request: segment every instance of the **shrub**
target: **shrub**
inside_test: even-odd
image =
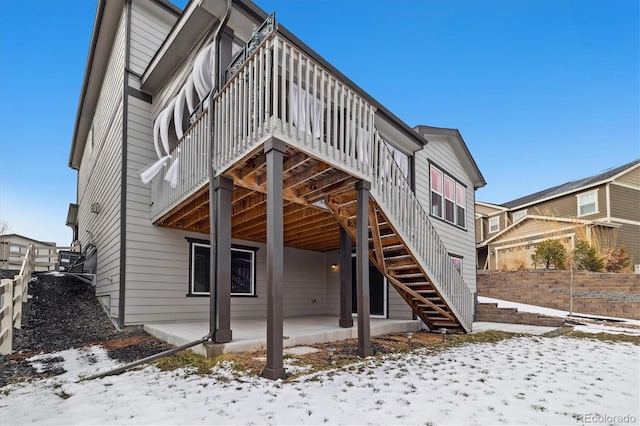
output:
[[[564,269],[567,254],[564,246],[560,240],[545,240],[540,242],[531,258],[535,268],[540,263],[544,265],[548,270],[552,264],[555,269]]]
[[[577,269],[581,270],[585,270],[593,272],[602,271],[605,265],[604,259],[598,256],[597,250],[586,241],[579,239],[578,240],[573,251],[573,256]]]
[[[617,250],[612,251],[607,258],[605,268],[609,272],[614,272],[618,273],[630,269],[631,265],[631,260],[627,253],[626,247],[622,246]]]

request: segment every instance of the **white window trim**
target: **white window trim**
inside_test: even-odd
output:
[[[500,217],[498,216],[494,217],[490,217],[488,222],[489,228],[489,233],[493,233],[501,231],[500,230]],[[492,222],[494,222],[496,226],[497,229],[493,230]]]
[[[598,193],[598,189],[585,192],[576,195],[577,209],[577,217],[583,217],[598,214],[599,212]],[[581,207],[580,198],[591,194],[595,195],[594,196],[595,211],[584,214],[581,214]]]
[[[444,172],[438,168],[433,165],[430,165],[430,175],[429,173],[430,179],[429,187],[430,191],[429,194],[430,210],[430,214],[435,217],[442,219],[444,219],[445,214],[444,213]],[[436,170],[440,174],[439,178],[441,190],[440,192],[434,189],[433,190],[433,185],[431,173],[431,169]],[[441,199],[440,208],[440,215],[433,214],[433,198],[432,193],[435,193],[439,195]]]
[[[230,293],[231,296],[252,297],[256,297],[256,254],[255,250],[232,247],[231,251],[251,253],[251,291],[248,293]],[[191,247],[190,266],[189,264],[190,272],[189,295],[204,296],[210,296],[210,291],[204,292],[198,292],[194,291],[195,277],[195,273],[194,269],[195,263],[195,246],[201,247],[210,248],[209,244],[194,242],[189,243]]]
[[[429,175],[429,199],[430,215],[442,220],[451,225],[455,226],[460,229],[466,230],[468,221],[466,217],[467,211],[467,187],[454,178],[454,177],[435,165],[430,164]],[[435,193],[439,195],[441,199],[440,209],[441,215],[439,216],[433,213],[433,198],[432,193]],[[437,171],[440,175],[440,183],[441,191],[433,190],[433,181],[431,173],[432,169]],[[451,180],[453,184],[453,199],[446,196],[445,185],[445,180],[447,179]],[[453,221],[448,220],[446,216],[446,200],[453,202]],[[462,207],[464,211],[464,226],[460,226],[458,223],[458,206]],[[463,189],[464,199],[460,201],[457,198],[458,193],[457,188],[459,187]]]
[[[456,181],[455,184],[455,191],[456,203],[455,202],[456,209],[456,226],[462,229],[466,229],[467,220],[466,216],[467,212],[466,199],[466,186],[462,185]],[[464,226],[459,225],[459,220],[457,208],[459,205],[464,211],[463,215],[464,219]],[[458,188],[461,188],[463,193],[464,199],[460,201],[458,199]]]
[[[513,223],[515,223],[517,222],[526,216],[527,212],[527,209],[523,209],[525,210],[520,210],[513,213]],[[521,215],[518,217],[516,216]]]
[[[443,217],[445,221],[451,224],[456,224],[456,181],[450,176],[443,174],[443,193],[445,202],[443,207]],[[453,204],[453,217],[449,220],[446,213],[446,200]],[[452,186],[453,198],[448,197],[446,194],[446,184],[448,180]]]

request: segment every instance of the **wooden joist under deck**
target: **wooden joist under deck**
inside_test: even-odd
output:
[[[307,155],[288,149],[283,163],[284,231],[284,241],[287,246],[319,251],[336,250],[339,246],[339,224],[331,211],[324,207],[321,201],[328,195],[332,194],[341,199],[355,199],[354,185],[357,180],[343,171]],[[231,177],[234,182],[232,197],[232,236],[239,239],[262,242],[266,242],[266,158],[263,152],[255,152],[226,172],[226,176]],[[209,233],[209,200],[208,185],[206,184],[193,195],[157,221],[155,225],[203,233]]]
[[[318,251],[325,251],[339,248],[340,243],[339,230],[342,225],[355,239],[356,213],[356,204],[355,178],[347,173],[317,159],[288,148],[283,160],[283,217],[285,246]],[[369,231],[369,258],[387,278],[389,282],[414,311],[431,329],[443,327],[457,331],[463,330],[455,316],[416,259],[406,246],[375,201],[371,198],[368,211]],[[267,224],[267,208],[266,159],[264,153],[256,150],[225,173],[234,180],[232,196],[232,237],[249,241],[266,242]],[[160,219],[156,225],[204,233],[209,233],[209,200],[208,185],[205,185],[192,196]]]

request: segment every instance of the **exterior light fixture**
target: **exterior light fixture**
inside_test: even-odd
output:
[[[333,263],[332,265],[331,263],[331,268],[332,270],[336,270],[338,266],[337,263]]]
[[[335,353],[336,349],[334,346],[329,346],[325,349],[327,349],[328,356],[328,360],[329,364],[333,364],[334,363],[333,358],[333,354]]]
[[[445,341],[445,337],[447,332],[447,329],[445,328],[441,328],[440,331],[442,335],[443,342]]]
[[[413,332],[407,332],[408,346],[409,349],[411,349],[411,343],[413,336]]]

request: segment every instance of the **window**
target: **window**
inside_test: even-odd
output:
[[[466,200],[465,187],[456,182],[456,202],[457,210],[456,214],[457,220],[457,225],[462,228],[466,228]]]
[[[462,257],[461,257],[454,255],[450,255],[450,259],[455,268],[456,268],[461,275],[462,275],[462,270],[463,272],[462,265],[463,261]]]
[[[526,214],[526,210],[521,210],[516,212],[514,212],[512,218],[514,224],[516,222],[523,218]]]
[[[431,207],[431,214],[461,228],[466,229],[466,188],[451,177],[432,165],[430,169]]]
[[[255,255],[256,249],[242,247],[235,247],[231,249],[231,296],[255,296]],[[209,295],[210,263],[210,248],[208,244],[202,243],[192,242],[190,259],[191,263],[191,274],[190,279],[189,294],[194,295]]]
[[[442,218],[443,214],[442,209],[442,181],[443,173],[439,170],[432,166],[431,167],[430,177],[431,181],[431,214],[438,217]]]
[[[591,214],[598,213],[597,200],[597,191],[592,191],[587,193],[578,195],[578,215],[583,216]]]
[[[445,220],[451,223],[455,223],[455,181],[448,176],[444,176],[444,186],[445,210]]]
[[[500,230],[500,226],[499,217],[491,217],[493,218],[489,218],[489,231],[490,233],[497,232]]]

